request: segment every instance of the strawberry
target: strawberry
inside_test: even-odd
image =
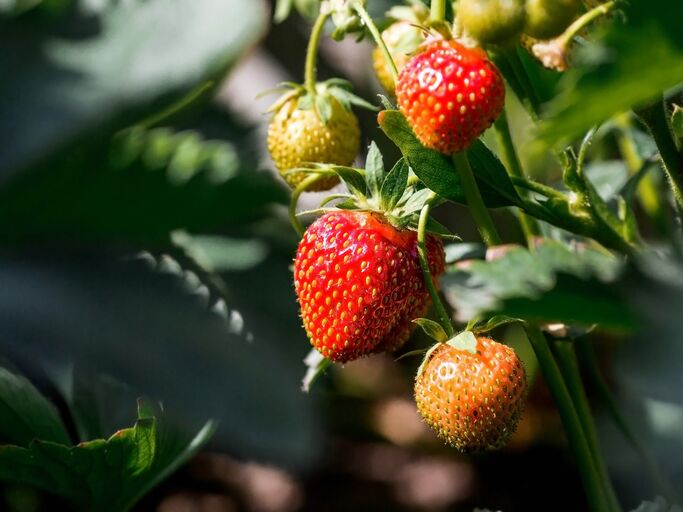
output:
[[[401,111],[405,115],[415,134],[424,146],[448,155],[456,153],[466,148],[486,130],[500,114],[504,106],[505,88],[501,74],[481,48],[468,48],[454,40],[437,39],[425,44],[419,53],[410,59],[400,74],[396,90],[397,99]]]
[[[430,305],[430,297],[424,282],[419,260],[416,228],[421,208],[434,194],[427,189],[417,189],[416,183],[408,184],[409,168],[402,158],[389,173],[385,173],[381,154],[374,143],[370,147],[364,174],[353,168],[332,166],[353,194],[336,208],[326,209],[324,214],[307,228],[299,245],[294,263],[294,282],[304,327],[313,346],[326,358],[333,361],[344,362],[375,352],[392,351],[403,345],[415,327],[412,320],[425,314]],[[435,283],[444,270],[445,255],[442,241],[433,232],[445,236],[443,227],[433,221],[425,239],[426,259]]]
[[[359,151],[360,143],[360,130],[357,118],[351,110],[352,104],[371,109],[376,108],[350,92],[350,83],[340,79],[333,79],[317,84],[313,92],[307,90],[301,85],[290,83],[284,84],[291,89],[281,96],[270,109],[274,114],[269,126],[267,139],[268,149],[276,167],[287,183],[294,188],[309,175],[306,170],[316,163],[327,163],[345,166],[351,165]],[[328,174],[313,184],[308,190],[313,191],[328,190],[340,180],[333,174]]]
[[[294,263],[295,288],[301,308],[304,326],[313,346],[327,358],[341,363],[374,352],[396,349],[404,343],[412,332],[411,319],[424,315],[430,303],[418,262],[416,232],[396,229],[379,213],[346,211],[328,212],[315,221],[307,230],[299,246]],[[443,246],[439,238],[429,235],[427,243],[430,268],[433,276],[439,276],[444,270],[444,257]]]
[[[499,44],[511,42],[520,34],[524,26],[526,14],[525,7],[525,0],[459,0],[457,7],[457,19],[466,32],[480,43],[485,44]]]
[[[478,451],[501,448],[515,428],[522,409],[526,386],[526,377],[522,363],[512,349],[491,339],[466,331],[448,342],[437,344],[427,355],[418,373],[415,384],[415,397],[420,414],[444,441],[463,452]]]
[[[580,11],[581,3],[579,0],[526,0],[526,5],[527,17],[524,29],[524,33],[534,38],[545,40],[559,36],[571,23]]]

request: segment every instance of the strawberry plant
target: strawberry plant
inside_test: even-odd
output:
[[[121,511],[154,507],[188,461],[207,449],[229,454],[233,472],[242,464],[271,464],[300,480],[302,499],[284,510],[332,507],[391,510],[469,509],[478,506],[515,510],[680,511],[683,409],[680,367],[683,354],[683,33],[677,0],[391,0],[127,0],[0,0],[0,326],[0,509]],[[506,500],[464,482],[460,502],[403,503],[410,490],[453,490],[437,478],[424,478],[395,492],[397,502],[328,491],[319,505],[305,482],[335,445],[318,416],[366,441],[383,436],[411,455],[352,462],[353,449],[342,449],[346,469],[359,466],[379,482],[397,478],[399,462],[430,453],[473,470],[524,452],[510,479],[533,468],[526,454],[550,439],[570,477],[528,480],[524,497]],[[390,422],[357,397],[364,394],[383,403],[389,379],[370,378],[382,363],[399,377],[401,415]],[[264,47],[297,74],[280,82],[261,70]],[[250,74],[243,90],[223,80],[241,60]],[[550,481],[566,500],[540,498]],[[249,489],[247,473],[221,477]],[[261,110],[259,97],[274,92],[279,95]],[[410,413],[421,420],[410,438]],[[276,510],[251,503],[244,510]]]

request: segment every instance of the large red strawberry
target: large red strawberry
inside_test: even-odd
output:
[[[299,245],[294,264],[295,288],[301,308],[303,323],[312,344],[324,356],[332,361],[345,362],[373,352],[390,351],[400,347],[408,338],[413,328],[412,319],[424,315],[430,303],[419,265],[416,232],[406,229],[399,229],[390,224],[386,217],[378,212],[338,210],[324,214],[309,227]],[[444,258],[443,245],[438,237],[428,234],[427,247],[429,266],[433,277],[439,276],[444,271]]]
[[[425,420],[443,440],[461,451],[482,451],[502,447],[516,427],[522,409],[526,387],[526,377],[521,361],[512,349],[489,338],[466,332],[447,342],[438,344],[426,357],[418,373],[415,385],[415,396],[418,409]]]
[[[399,106],[421,143],[427,147],[448,155],[456,153],[466,148],[486,130],[500,114],[504,106],[505,88],[501,74],[482,49],[466,47],[454,40],[437,39],[425,44],[419,53],[409,60],[401,72],[396,89],[396,94]]]

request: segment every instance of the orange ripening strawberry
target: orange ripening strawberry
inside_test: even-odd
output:
[[[416,231],[396,228],[379,212],[335,210],[325,214],[309,226],[300,243],[294,263],[295,288],[300,306],[304,327],[313,346],[325,357],[336,362],[344,362],[375,352],[392,351],[400,347],[409,337],[415,325],[410,322],[415,318],[424,315],[430,304],[429,295],[424,283],[418,260]],[[441,239],[429,233],[426,243],[429,266],[434,279],[444,272],[444,253]]]
[[[482,451],[502,447],[516,427],[523,405],[526,388],[526,377],[522,363],[512,349],[489,338],[466,332],[473,341],[471,350],[454,347],[448,342],[439,344],[426,357],[416,379],[415,396],[419,412],[426,421],[444,441],[463,452]]]
[[[465,149],[489,127],[500,114],[504,106],[505,88],[501,74],[482,49],[466,47],[454,40],[443,40],[439,39],[425,44],[419,52],[407,62],[400,74],[396,89],[397,100],[401,111],[406,117],[415,134],[423,145],[444,154],[450,155]]]

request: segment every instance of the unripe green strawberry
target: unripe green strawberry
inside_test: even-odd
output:
[[[468,34],[482,44],[499,43],[505,43],[511,41],[520,34],[524,26],[526,13],[524,0],[459,0],[457,7],[457,15],[458,21]]]
[[[283,177],[293,189],[309,175],[303,172],[287,172],[291,169],[308,167],[310,163],[329,163],[346,166],[351,165],[359,151],[360,141],[360,130],[356,116],[332,96],[327,99],[329,107],[329,118],[324,122],[316,108],[301,109],[298,105],[298,98],[292,97],[277,107],[269,127],[267,141],[270,154],[277,168]],[[339,182],[337,176],[330,176],[317,181],[309,190],[327,190]]]
[[[560,35],[569,25],[578,14],[580,9],[581,4],[580,0],[526,0],[526,9],[527,15],[524,29],[524,33],[534,38],[543,40],[553,38]]]
[[[410,59],[400,74],[396,90],[397,100],[401,111],[406,117],[416,136],[424,146],[448,155],[458,152],[466,148],[484,132],[500,114],[504,106],[505,88],[501,74],[481,48],[468,48],[454,40],[443,40],[439,39],[423,45],[422,50]]]
[[[308,227],[300,243],[294,263],[294,281],[304,326],[312,345],[325,357],[335,362],[344,362],[375,352],[395,350],[405,342],[413,330],[412,320],[424,314],[430,303],[419,265],[415,231],[398,229],[387,222],[380,212],[334,210],[325,214]],[[444,270],[445,257],[441,240],[432,234],[427,236],[427,251],[430,270],[435,280]]]
[[[512,349],[489,338],[480,336],[476,338],[474,352],[442,343],[427,355],[415,382],[415,397],[420,414],[445,442],[464,452],[489,450],[502,447],[515,429],[522,409],[526,386],[526,377],[522,363]]]
[[[381,35],[392,57],[399,73],[410,58],[410,54],[415,51],[424,40],[423,31],[408,21],[397,21],[384,30]],[[395,84],[390,70],[383,53],[379,47],[375,47],[372,54],[373,65],[377,78],[384,89],[392,96],[395,94]]]

